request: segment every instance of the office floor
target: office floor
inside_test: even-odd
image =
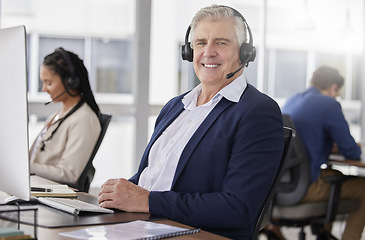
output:
[[[298,239],[299,228],[290,228],[284,227],[283,226],[282,231],[287,240],[294,240]],[[343,221],[336,221],[333,226],[332,234],[337,238],[340,239],[340,235],[341,236],[345,226],[345,222]],[[311,229],[308,227],[306,227],[305,230],[306,236],[306,240],[316,240],[316,237],[311,233]],[[259,240],[267,240],[267,238],[260,235]],[[365,231],[362,236],[361,240],[365,240]]]

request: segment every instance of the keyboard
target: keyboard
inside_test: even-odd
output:
[[[38,202],[53,208],[64,211],[71,214],[75,215],[79,215],[80,212],[84,212],[103,213],[114,213],[114,211],[110,209],[105,208],[89,203],[76,199],[65,198],[43,197],[38,197]]]

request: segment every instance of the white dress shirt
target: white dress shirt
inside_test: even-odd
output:
[[[242,75],[231,83],[219,91],[210,101],[203,105],[197,106],[197,99],[201,92],[201,84],[196,87],[181,100],[184,105],[184,110],[161,135],[152,146],[149,155],[149,164],[142,172],[139,179],[138,185],[150,191],[166,191],[170,190],[174,176],[179,160],[181,154],[190,139],[209,113],[218,103],[223,97],[234,102],[238,102],[247,84],[243,76]]]

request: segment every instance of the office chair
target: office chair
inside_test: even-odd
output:
[[[270,212],[269,210],[277,187],[283,173],[283,167],[284,167],[286,163],[292,147],[292,140],[295,135],[295,132],[289,127],[285,127],[285,125],[283,129],[284,131],[284,148],[282,156],[279,167],[269,191],[263,204],[262,205],[258,215],[251,240],[257,240],[261,229],[263,229],[268,222],[269,220],[268,213]]]
[[[358,205],[356,201],[348,199],[344,200],[339,200],[342,182],[348,179],[348,176],[339,175],[327,177],[325,180],[331,183],[331,187],[329,200],[324,202],[299,203],[306,193],[310,183],[310,173],[309,160],[306,152],[300,140],[300,137],[297,133],[293,141],[293,146],[289,158],[284,167],[284,173],[280,180],[274,197],[272,210],[270,220],[274,225],[292,227],[299,227],[300,231],[298,235],[299,240],[305,240],[306,236],[305,237],[304,226],[311,226],[312,233],[318,237],[317,239],[336,239],[332,234],[324,229],[324,224],[333,222],[338,214],[345,214],[357,209]],[[293,122],[290,116],[283,114],[283,121],[284,125],[296,130]]]
[[[89,190],[90,184],[93,179],[95,173],[95,169],[92,163],[95,156],[102,142],[108,127],[111,120],[112,116],[107,114],[101,114],[100,112],[99,118],[101,125],[101,131],[97,141],[91,155],[87,164],[78,180],[75,184],[69,184],[69,186],[79,190],[79,191],[84,192],[88,192]]]

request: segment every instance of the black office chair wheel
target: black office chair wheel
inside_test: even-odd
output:
[[[280,240],[280,239],[275,233],[271,231],[266,229],[262,229],[261,231],[260,229],[260,234],[258,235],[263,236],[264,236],[264,239],[271,240]]]
[[[301,240],[306,240],[306,234],[303,227],[302,227],[298,234],[298,239]]]
[[[313,234],[317,236],[316,240],[339,240],[335,237],[329,232],[325,230],[322,224],[312,224],[311,229]]]
[[[336,240],[338,239],[331,237],[333,236],[329,236],[326,234],[321,234],[317,236],[316,240]]]

